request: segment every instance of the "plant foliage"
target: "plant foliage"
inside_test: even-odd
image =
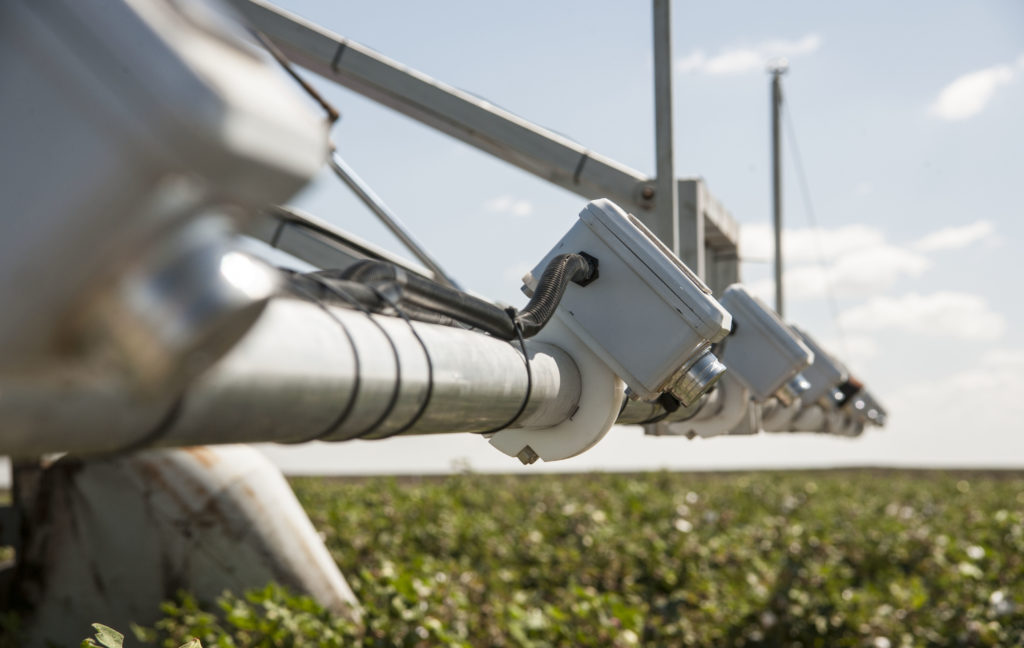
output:
[[[514,477],[466,474],[440,479],[294,480],[295,490],[360,600],[364,612],[361,623],[330,615],[310,600],[272,586],[205,607],[187,597],[165,607],[166,618],[145,637],[169,647],[194,634],[207,646],[728,646],[974,646],[1024,644],[1024,479],[1020,475],[848,471],[694,475],[670,473]]]

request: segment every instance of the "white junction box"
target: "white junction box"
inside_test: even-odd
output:
[[[731,315],[714,299],[705,284],[670,251],[640,221],[605,198],[590,202],[579,215],[579,220],[523,280],[530,292],[548,264],[558,254],[585,252],[598,260],[598,278],[586,286],[569,284],[555,315],[579,337],[629,386],[633,398],[651,400],[668,391],[685,404],[691,404],[714,383],[725,369],[710,352],[710,344],[727,336],[731,325]]]
[[[792,327],[814,354],[813,364],[801,373],[811,385],[801,397],[804,403],[813,403],[829,393],[842,382],[848,378],[848,371],[826,351],[810,336],[796,326]]]
[[[728,368],[751,392],[755,400],[763,401],[783,388],[789,380],[813,362],[814,354],[786,324],[767,306],[740,284],[733,284],[725,290],[719,301],[731,314],[734,320],[733,331],[723,343],[723,351],[719,357]]]

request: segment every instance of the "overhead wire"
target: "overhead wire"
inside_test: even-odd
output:
[[[784,94],[780,102],[787,127],[783,129],[793,152],[793,160],[807,217],[815,239],[817,262],[820,268],[825,285],[826,299],[838,336],[839,345],[844,356],[849,357],[844,331],[840,321],[838,302],[835,293],[830,271],[824,257],[824,247],[821,236],[821,230],[816,214],[810,191],[809,184],[796,136],[794,121]]]

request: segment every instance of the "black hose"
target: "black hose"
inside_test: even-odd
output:
[[[584,253],[578,254],[562,254],[554,257],[545,269],[527,306],[516,315],[515,320],[522,330],[522,335],[528,339],[540,331],[554,314],[570,281],[584,286],[596,279],[598,274],[596,259]]]

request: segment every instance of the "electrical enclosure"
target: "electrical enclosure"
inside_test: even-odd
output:
[[[803,369],[811,365],[815,355],[773,311],[740,284],[733,284],[725,290],[719,301],[730,313],[734,320],[733,332],[722,342],[723,350],[719,356],[731,374],[735,375],[751,392],[755,400],[762,401],[774,394],[788,381]]]
[[[791,325],[792,329],[800,336],[802,340],[813,353],[814,357],[811,366],[802,371],[802,375],[809,383],[811,387],[800,397],[804,403],[814,403],[827,394],[848,377],[848,371],[839,363],[811,337],[795,325]]]
[[[585,252],[599,260],[599,277],[587,286],[569,285],[556,312],[557,317],[627,383],[634,397],[649,400],[670,389],[679,371],[702,357],[712,343],[726,337],[731,325],[731,316],[713,297],[703,282],[670,251],[638,220],[607,199],[590,202],[581,212],[578,221],[524,279],[527,289],[532,292],[538,278],[552,258],[560,254]]]

